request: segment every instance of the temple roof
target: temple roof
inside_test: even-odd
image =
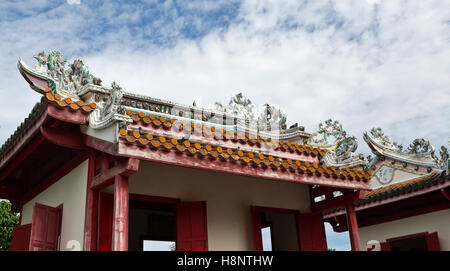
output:
[[[286,117],[277,107],[266,104],[258,115],[252,102],[240,93],[232,97],[230,101],[224,105],[217,102],[214,109],[208,109],[190,106],[142,95],[126,92],[115,82],[109,87],[102,86],[100,79],[92,75],[82,61],[78,59],[68,66],[62,58],[62,54],[56,51],[46,54],[42,52],[35,56],[38,61],[34,69],[29,67],[20,58],[18,62],[19,70],[32,89],[44,95],[30,115],[0,149],[0,169],[14,153],[19,151],[24,138],[40,131],[45,132],[47,128],[38,128],[50,117],[56,120],[49,129],[65,129],[67,125],[57,123],[68,123],[70,127],[65,131],[67,135],[78,129],[83,138],[90,137],[89,147],[98,147],[97,143],[110,146],[108,150],[114,155],[145,157],[156,157],[170,163],[187,156],[198,158],[206,158],[219,164],[233,172],[234,163],[242,166],[241,174],[271,178],[274,177],[290,181],[303,180],[304,183],[346,187],[350,189],[368,189],[368,181],[373,174],[365,168],[366,161],[353,153],[357,146],[355,137],[347,135],[338,122],[326,121],[324,125],[320,124],[318,133],[313,134],[305,132],[304,127],[295,124],[287,128]],[[335,142],[329,143],[326,138],[331,135],[336,138]],[[177,158],[168,155],[172,152],[178,154]],[[318,134],[323,135],[325,140],[316,138]],[[156,152],[156,156],[148,155]]]

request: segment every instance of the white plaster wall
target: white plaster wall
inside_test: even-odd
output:
[[[438,232],[438,234],[441,250],[450,250],[450,209],[446,210],[438,211],[426,214],[411,217],[390,222],[359,228],[360,238],[362,246],[365,250],[368,240],[377,240],[383,243],[386,239],[424,232]]]
[[[22,225],[27,224],[32,222],[33,209],[35,203],[38,203],[54,207],[56,207],[63,203],[63,210],[61,238],[61,242],[60,244],[61,250],[72,250],[66,248],[67,242],[70,240],[75,240],[79,242],[82,250],[84,241],[85,204],[86,202],[87,175],[88,171],[88,160],[86,160],[66,175],[24,205],[22,213]]]
[[[207,212],[208,240],[209,250],[253,250],[252,232],[250,206],[253,205],[300,210],[302,212],[310,212],[309,195],[307,185],[286,182],[265,180],[235,175],[212,172],[141,161],[139,171],[130,177],[129,182],[130,193],[179,198],[183,201],[207,201]]]
[[[375,175],[377,173],[375,172],[370,181],[372,189],[376,189],[385,186],[389,186],[394,184],[403,182],[424,176],[424,174],[416,174],[402,170],[403,169],[393,168],[394,169],[392,180],[388,183],[386,184],[382,184]],[[384,166],[392,168],[393,167],[391,167],[387,165],[382,165]]]

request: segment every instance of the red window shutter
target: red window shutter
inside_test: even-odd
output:
[[[434,233],[428,234],[426,236],[427,247],[429,251],[440,251],[440,247],[439,240],[437,232],[432,232]]]
[[[30,240],[30,244],[29,251],[54,251],[58,250],[59,246],[59,241],[61,222],[62,214],[61,209],[44,205],[37,203],[35,203],[33,214],[31,229]]]
[[[391,251],[390,245],[389,242],[381,242],[380,245],[380,250],[383,251]]]
[[[263,249],[262,239],[261,228],[261,214],[257,209],[256,207],[252,206],[251,206],[252,226],[252,230],[254,247],[254,251],[262,251]]]
[[[206,208],[206,202],[184,202],[177,204],[177,242],[176,246],[178,251],[208,251],[207,229]]]
[[[99,198],[99,206],[98,215],[99,219],[98,224],[98,251],[112,251],[112,238],[113,216],[113,196],[109,194],[104,193],[100,193]]]
[[[30,244],[31,224],[28,224],[24,225],[20,225],[13,228],[12,235],[10,251],[28,251]]]
[[[327,245],[323,219],[321,213],[309,213],[305,214],[298,214],[298,232],[300,240],[300,246],[302,251],[327,251]]]

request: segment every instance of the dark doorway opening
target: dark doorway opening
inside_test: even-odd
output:
[[[268,251],[299,251],[299,243],[297,219],[298,211],[285,209],[252,206],[253,227],[255,246],[255,250]]]
[[[391,251],[428,251],[427,246],[426,237],[424,236],[418,236],[420,237],[409,238],[395,241],[391,241],[390,244]]]
[[[129,240],[128,249],[131,251],[175,251],[176,247],[176,204],[172,203],[166,203],[138,200],[130,199],[129,206]]]

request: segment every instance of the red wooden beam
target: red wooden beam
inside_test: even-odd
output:
[[[116,175],[114,180],[114,205],[113,209],[114,213],[113,220],[113,234],[112,239],[113,251],[128,251],[128,229],[129,207],[128,177],[125,177],[120,175]]]
[[[109,186],[112,185],[116,176],[121,175],[125,177],[129,177],[137,171],[139,167],[139,160],[134,158],[129,158],[124,161],[113,167],[101,172],[101,173],[94,177],[91,184],[90,189],[95,190],[100,190]]]
[[[0,174],[0,182],[5,178],[13,171],[31,154],[45,139],[41,134],[38,134],[31,142],[26,145],[24,149],[19,152],[16,158],[10,160],[13,160],[8,164],[3,169]]]
[[[295,172],[279,170],[274,170],[270,168],[264,168],[245,165],[228,161],[222,161],[218,159],[213,162],[208,158],[201,158],[196,155],[190,156],[176,153],[171,151],[167,152],[151,150],[147,148],[142,148],[132,145],[130,146],[123,142],[119,142],[118,155],[137,158],[150,161],[197,169],[209,170],[210,171],[233,174],[252,177],[256,178],[307,184],[314,185],[320,185],[333,187],[353,189],[370,190],[370,186],[369,182],[344,180],[337,178],[305,174]]]
[[[364,192],[359,191],[346,194],[342,195],[334,198],[328,199],[318,202],[314,202],[312,206],[313,212],[319,212],[324,210],[331,209],[339,207],[344,206],[348,203],[351,203],[356,202],[362,199],[364,199]]]
[[[47,111],[48,115],[55,119],[65,122],[82,125],[86,124],[86,115],[85,115],[79,111],[70,111],[69,109],[65,108],[59,108],[54,105],[50,103],[48,105]]]
[[[56,145],[65,147],[70,148],[81,149],[85,149],[83,138],[83,134],[80,132],[69,131],[57,128],[52,128],[42,125],[40,128],[41,134],[50,142]]]
[[[99,151],[112,155],[117,155],[117,144],[107,141],[100,139],[87,135],[85,135],[85,139],[84,144],[87,146]]]
[[[347,218],[347,222],[352,251],[361,251],[362,249],[360,241],[358,226],[356,214],[353,204],[349,202],[346,205]]]

